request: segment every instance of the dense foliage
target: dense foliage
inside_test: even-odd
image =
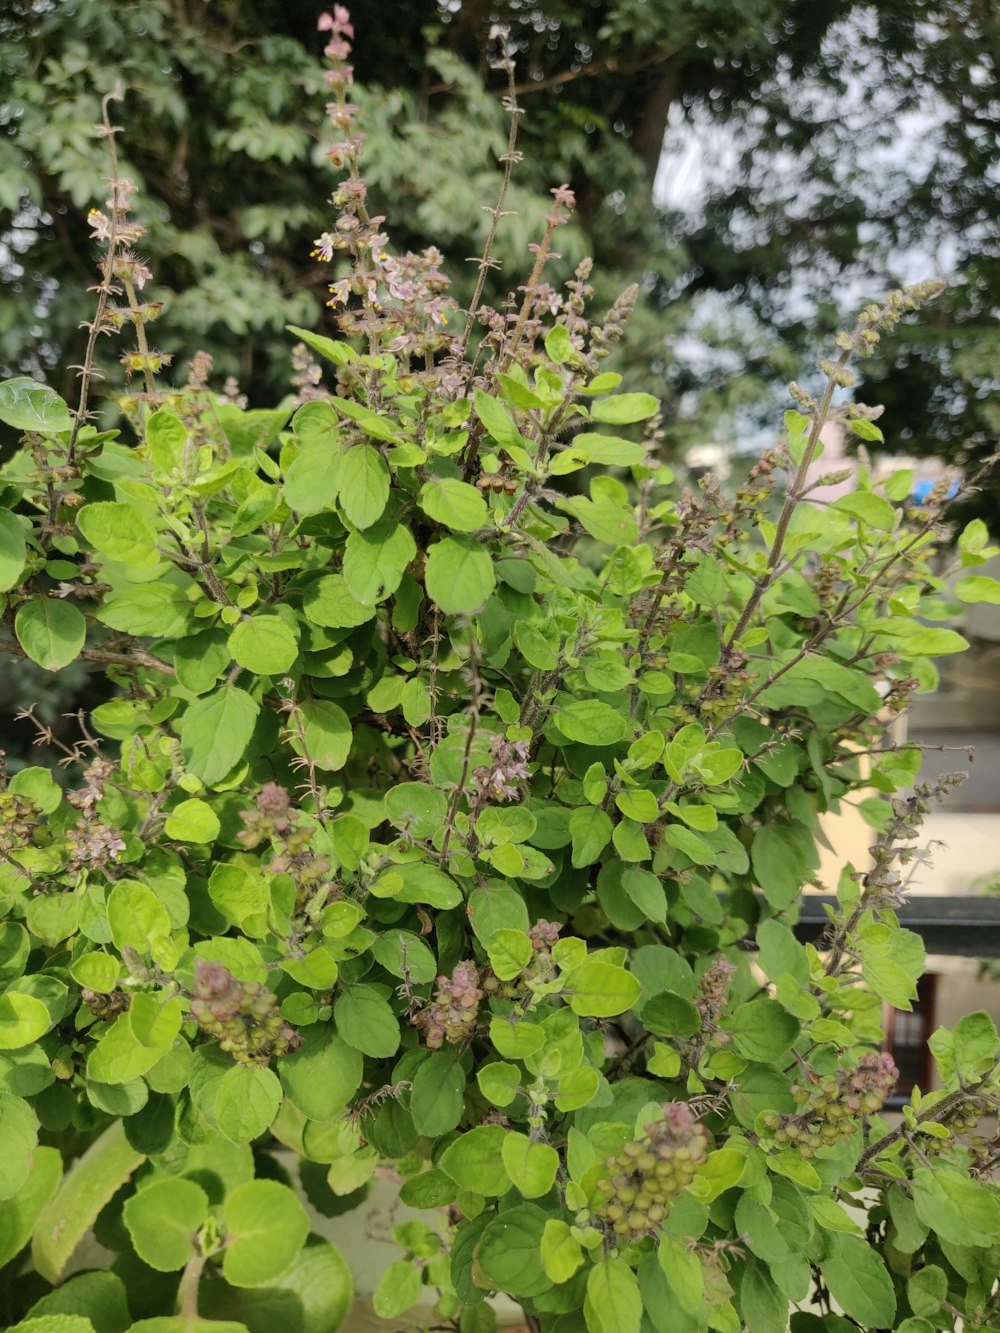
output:
[[[829,421],[877,441],[876,411],[844,402],[851,366],[939,289],[934,283],[894,293],[838,336],[818,398],[794,386],[783,438],[733,495],[676,493],[657,458],[658,402],[603,367],[636,294],[594,320],[587,263],[560,289],[547,283],[554,248],[575,200],[558,187],[516,302],[457,308],[435,250],[396,257],[368,206],[351,87],[349,18],[325,15],[338,216],[319,240],[342,337],[292,330],[323,364],[298,354],[298,392],[276,408],[249,409],[214,389],[205,355],[174,385],[149,337],[158,312],[123,176],[89,224],[104,249],[77,404],[24,377],[0,385],[0,417],[23,441],[0,475],[1,650],[55,674],[73,662],[101,668],[117,689],[63,746],[64,782],[40,764],[5,779],[0,792],[0,1258],[5,1321],[26,1333],[310,1333],[335,1328],[350,1302],[350,1278],[335,1247],[313,1235],[290,1172],[320,1214],[350,1210],[380,1167],[396,1171],[402,1199],[428,1216],[396,1232],[406,1252],[375,1291],[375,1310],[390,1320],[425,1301],[428,1323],[475,1333],[495,1326],[489,1292],[511,1294],[543,1333],[781,1333],[793,1333],[1000,1328],[998,1149],[978,1129],[998,1104],[998,1033],[983,1013],[932,1039],[942,1090],[917,1090],[896,1124],[882,1114],[896,1071],[880,1049],[882,1003],[908,1008],[924,963],[922,943],[896,920],[921,815],[952,779],[919,784],[919,746],[891,744],[885,725],[935,678],[931,659],[962,649],[940,565],[943,495],[912,511],[907,474],[812,503],[806,479]],[[792,930],[804,889],[816,880],[822,816],[852,803],[876,830],[869,867],[844,866],[824,947],[801,945]],[[87,421],[100,347],[119,331],[131,384],[113,432]],[[976,521],[958,539],[959,599],[996,599],[998,584],[974,572],[992,552]],[[111,1268],[74,1274],[74,1257],[92,1229]]]

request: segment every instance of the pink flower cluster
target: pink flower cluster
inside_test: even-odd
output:
[[[491,764],[476,767],[472,773],[486,798],[498,800],[518,800],[522,792],[515,783],[527,781],[531,775],[528,766],[528,744],[524,741],[511,742],[495,735],[491,742]]]
[[[367,213],[367,187],[357,168],[365,137],[356,128],[358,107],[347,98],[353,83],[353,67],[348,63],[354,31],[347,9],[337,4],[332,12],[320,15],[319,30],[331,34],[324,52],[331,64],[324,77],[335,97],[327,104],[327,113],[339,137],[326,153],[333,167],[348,174],[331,198],[339,213],[333,227],[316,238],[313,255],[327,264],[344,255],[351,267],[330,284],[330,306],[341,311],[340,324],[347,336],[365,335],[379,347],[408,359],[413,355],[423,359],[425,373],[432,357],[443,350],[456,350],[445,326],[457,303],[444,295],[451,281],[441,271],[442,256],[436,247],[398,258],[388,253],[388,236],[381,230],[386,218]],[[350,309],[352,298],[360,300],[360,312]]]

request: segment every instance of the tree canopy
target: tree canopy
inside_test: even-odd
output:
[[[491,24],[505,24],[517,61],[521,153],[497,252],[506,269],[492,279],[498,294],[535,231],[551,186],[567,180],[578,196],[577,224],[562,243],[566,265],[593,251],[604,298],[637,279],[645,291],[626,349],[631,377],[665,395],[668,449],[689,441],[695,404],[700,428],[714,410],[741,433],[842,312],[894,281],[943,273],[951,287],[932,325],[905,331],[905,345],[871,364],[859,396],[885,402],[895,423],[890,448],[979,461],[995,448],[1000,258],[996,169],[998,11],[983,0],[886,0],[821,8],[790,0],[709,0],[697,6],[616,0],[612,3],[413,3],[392,8],[361,0],[353,6],[367,176],[374,196],[391,202],[397,248],[440,245],[452,261],[477,253],[498,188],[507,128]],[[329,171],[316,8],[298,3],[184,7],[163,1],[19,3],[0,20],[0,64],[7,91],[7,134],[0,144],[0,203],[10,216],[0,235],[0,362],[10,370],[50,376],[62,350],[83,344],[77,324],[81,290],[93,281],[86,248],[85,212],[102,195],[103,147],[93,133],[102,94],[121,87],[126,167],[137,179],[150,231],[156,293],[167,305],[156,336],[179,364],[210,341],[219,372],[236,374],[254,402],[288,379],[284,325],[322,325],[327,273],[310,260],[311,243],[328,222]],[[701,179],[698,197],[684,210],[658,203],[654,186],[665,134],[669,146],[696,136]],[[979,501],[985,515],[996,511],[995,493]]]

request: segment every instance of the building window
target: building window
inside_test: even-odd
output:
[[[932,1067],[928,1040],[934,1029],[934,1016],[937,976],[929,973],[918,979],[917,996],[910,1011],[902,1011],[887,1007],[885,1014],[885,1039],[883,1048],[891,1054],[899,1071],[899,1077],[889,1104],[900,1104],[907,1099],[915,1086],[925,1093],[930,1087]]]

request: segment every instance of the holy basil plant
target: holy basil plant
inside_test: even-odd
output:
[[[602,368],[635,293],[593,322],[585,267],[557,288],[552,238],[573,204],[561,188],[529,274],[510,309],[454,308],[435,251],[395,258],[367,206],[348,91],[349,22],[340,9],[327,19],[339,217],[316,249],[332,266],[338,338],[297,330],[295,393],[270,410],[212,389],[207,355],[174,387],[146,336],[155,315],[124,178],[90,220],[105,249],[80,402],[72,409],[44,385],[17,378],[0,387],[0,419],[22,440],[0,476],[1,650],[52,673],[79,660],[103,677],[106,698],[65,732],[40,728],[47,759],[0,783],[0,1266],[4,1322],[28,1333],[323,1333],[351,1306],[351,1273],[316,1221],[360,1206],[377,1171],[427,1220],[397,1227],[401,1255],[374,1290],[375,1313],[473,1333],[494,1328],[493,1292],[512,1296],[541,1333],[826,1333],[1000,1329],[998,1148],[978,1128],[998,1109],[998,1033],[982,1012],[931,1039],[941,1090],[916,1089],[900,1114],[885,1112],[897,1074],[883,1047],[882,1007],[910,1008],[925,961],[921,940],[897,922],[922,813],[956,779],[921,785],[919,745],[893,742],[889,724],[936,678],[932,660],[966,647],[948,623],[959,601],[997,600],[1000,585],[975,571],[992,553],[977,522],[945,554],[941,495],[914,510],[907,473],[810,499],[821,429],[832,421],[870,441],[878,414],[838,394],[883,332],[937,291],[928,283],[868,307],[838,342],[817,397],[795,386],[782,437],[732,493],[676,491],[659,459],[658,402]],[[842,868],[826,936],[814,947],[793,930],[834,815],[851,807],[873,828],[867,863]],[[133,329],[123,361],[139,387],[120,400],[117,430],[88,421],[102,336]]]

